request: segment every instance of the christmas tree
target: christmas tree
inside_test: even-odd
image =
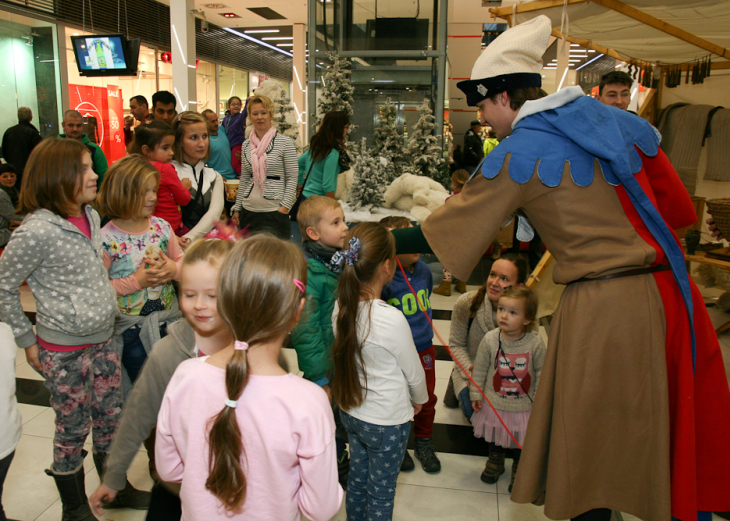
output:
[[[381,206],[383,203],[383,194],[389,183],[385,176],[385,171],[381,166],[379,158],[371,155],[367,149],[366,138],[363,138],[359,148],[356,152],[353,168],[354,172],[354,179],[350,191],[348,201],[354,211],[364,207]]]
[[[318,108],[317,113],[314,119],[315,128],[319,127],[325,115],[330,112],[343,111],[352,119],[353,113],[352,107],[354,88],[351,82],[351,63],[347,58],[343,58],[336,54],[328,53],[328,57],[331,63],[328,67],[328,71],[323,77],[320,98],[318,101]],[[357,127],[350,125],[350,133]]]
[[[412,128],[413,132],[409,139],[407,149],[414,174],[425,176],[444,184],[444,174],[447,170],[444,165],[443,151],[434,132],[435,126],[435,118],[427,100],[425,98],[423,104],[419,109],[420,117],[418,121]],[[445,188],[451,189],[450,175]]]
[[[301,141],[299,133],[298,117],[290,98],[286,95],[286,91],[282,88],[280,84],[273,80],[265,80],[255,91],[256,95],[266,96],[274,102],[275,112],[272,123],[278,132],[292,138],[299,153],[302,151]],[[246,137],[248,137],[253,127],[252,121],[249,117],[247,120]]]
[[[396,107],[388,97],[386,103],[380,109],[379,127],[374,130],[374,147],[372,153],[375,157],[383,157],[387,162],[385,169],[385,178],[388,186],[396,178],[403,174],[406,166],[406,160],[404,154],[404,139],[402,135],[398,134],[396,127]]]

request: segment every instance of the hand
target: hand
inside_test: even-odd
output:
[[[325,385],[323,385],[322,388],[326,393],[330,404],[332,404],[332,398],[331,389],[329,385],[327,384]]]
[[[153,275],[148,275],[148,279],[153,286],[157,286],[171,281],[175,276],[177,272],[177,266],[174,261],[169,258],[164,252],[160,252],[160,256],[157,260],[157,273]]]
[[[709,226],[709,231],[711,232],[711,236],[719,240],[725,240],[725,239],[715,224],[714,219],[713,217],[709,217],[706,221],[706,222]]]
[[[153,287],[154,285],[150,279],[156,277],[159,272],[159,262],[146,258],[140,265],[134,274],[141,288]]]
[[[236,151],[238,152],[234,152],[236,153],[234,154],[236,158],[240,160],[242,156],[241,151]]]
[[[239,218],[240,212],[234,212],[231,217],[231,221],[238,227],[240,227],[240,223]]]
[[[25,353],[28,364],[38,372],[42,374],[42,366],[39,357],[39,346],[37,343],[25,349]]]
[[[289,209],[283,206],[280,206],[278,210],[278,212],[283,214],[288,215],[289,213]]]
[[[297,192],[296,190],[297,198],[296,196],[297,200],[301,194],[303,189],[303,185],[299,185],[297,187]]]
[[[134,122],[134,118],[131,116],[125,116],[124,119],[124,124],[125,128],[129,129],[133,126]]]
[[[181,180],[182,187],[183,186],[185,189],[190,190],[192,187],[192,183],[190,179],[189,178],[185,178]]]
[[[473,401],[472,404],[474,411],[480,411],[482,406],[482,405],[481,401]]]
[[[118,491],[111,489],[102,482],[94,493],[93,493],[89,499],[89,503],[91,507],[97,515],[102,516],[104,515],[104,511],[102,508],[102,502],[109,503],[113,501],[117,495]]]
[[[181,237],[176,237],[177,239],[178,244],[184,252],[191,242],[189,238]]]
[[[413,404],[414,410],[414,416],[419,414],[421,412],[422,408],[422,404]]]

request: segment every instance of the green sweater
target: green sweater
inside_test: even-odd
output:
[[[327,192],[335,192],[337,188],[338,173],[340,173],[339,160],[340,154],[336,149],[332,149],[325,159],[312,165],[312,160],[309,150],[298,158],[299,175],[298,180],[298,185],[303,185],[306,176],[307,180],[306,185],[303,191],[303,195],[308,198],[314,195],[324,196]]]
[[[105,156],[101,148],[90,140],[87,134],[83,133],[80,141],[89,148],[92,158],[94,172],[98,175],[97,186],[100,189],[105,173],[109,167]],[[59,134],[59,138],[66,138],[66,134]]]
[[[325,385],[329,383],[331,351],[334,340],[332,321],[332,315],[337,296],[339,281],[339,276],[333,274],[324,264],[310,257],[308,261],[306,297],[307,301],[302,318],[291,334],[293,343],[297,356],[299,368],[304,374],[305,378],[320,385]]]

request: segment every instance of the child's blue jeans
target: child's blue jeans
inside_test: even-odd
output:
[[[410,422],[393,426],[380,426],[357,419],[341,410],[341,420],[348,433],[350,452],[350,468],[346,501],[347,521],[366,521],[372,519],[387,521],[392,519],[397,478],[405,453],[410,432]]]

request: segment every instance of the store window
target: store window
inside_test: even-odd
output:
[[[56,30],[56,25],[11,13],[0,11],[0,61],[3,71],[0,77],[0,133],[17,124],[17,112],[19,107],[29,107],[33,114],[32,124],[37,127],[43,137],[50,137],[59,134],[61,97]]]
[[[222,120],[227,109],[227,103],[230,97],[237,96],[245,101],[249,94],[249,75],[248,71],[243,71],[220,65],[219,68],[219,114]]]

